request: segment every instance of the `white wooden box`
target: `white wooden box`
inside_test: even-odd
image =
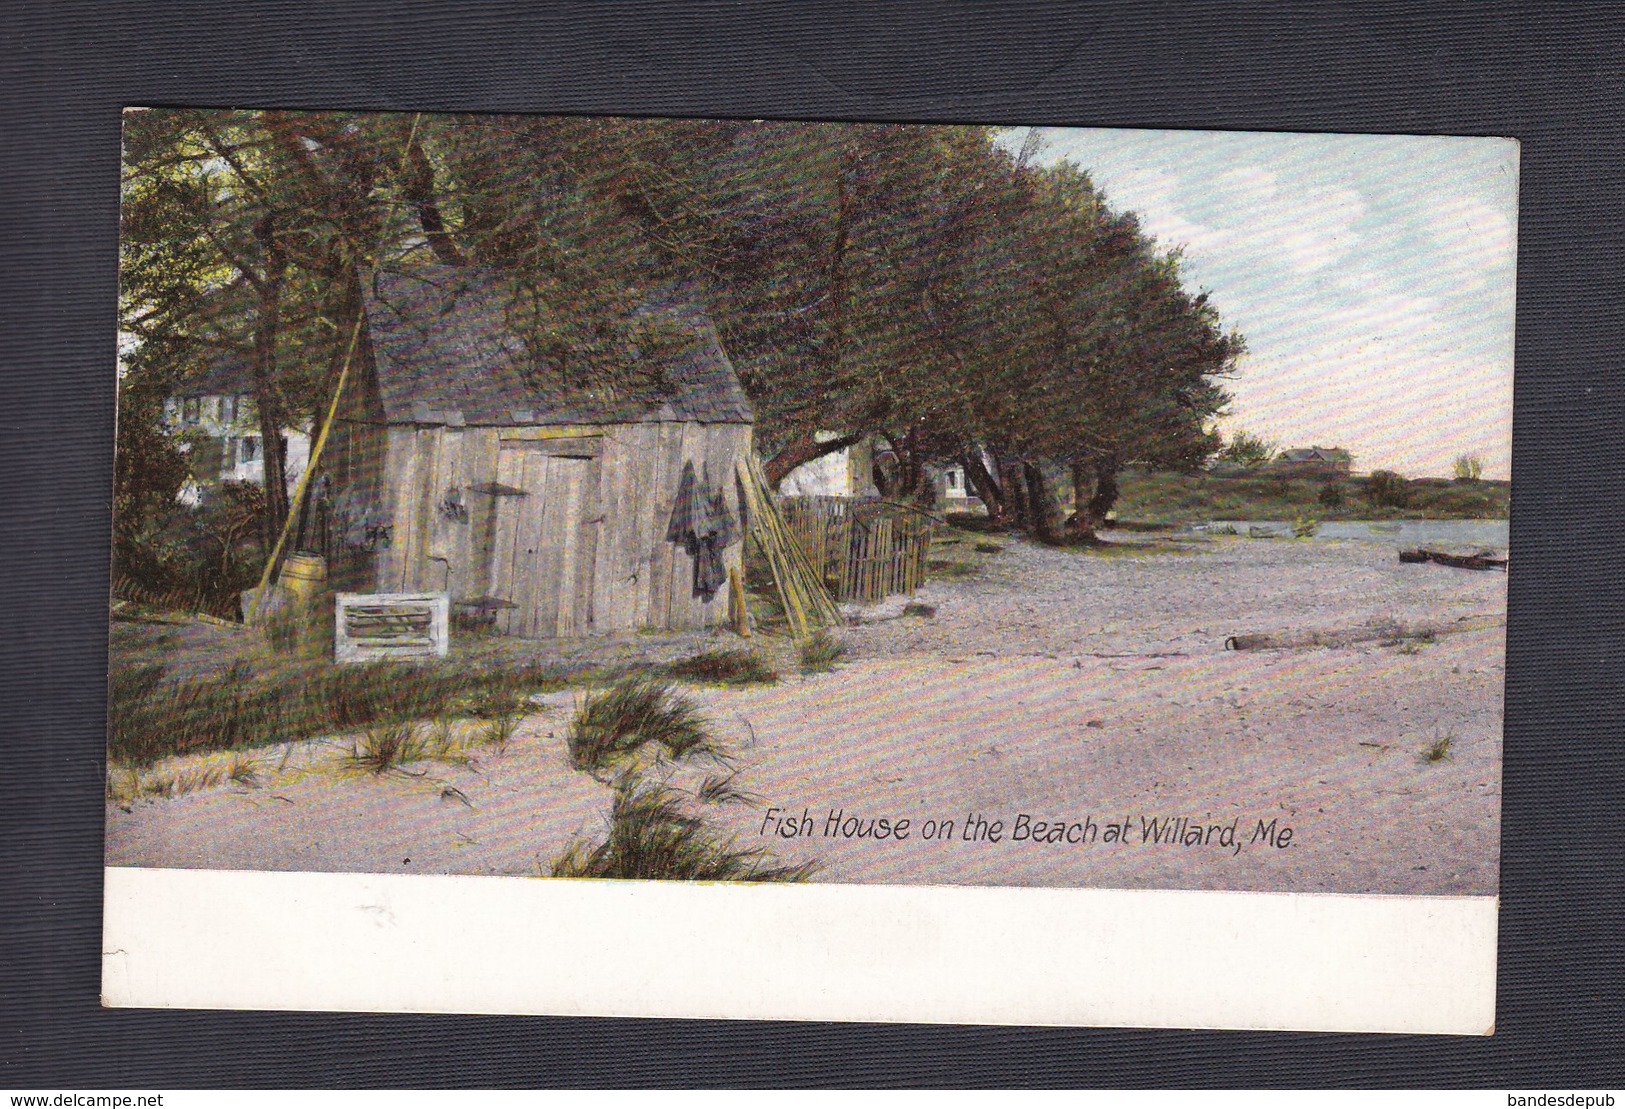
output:
[[[335,599],[335,660],[340,663],[446,657],[449,645],[449,595],[442,593],[337,593]]]

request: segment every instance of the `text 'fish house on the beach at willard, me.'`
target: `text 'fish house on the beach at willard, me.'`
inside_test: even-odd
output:
[[[332,585],[342,591],[447,593],[455,610],[490,622],[504,634],[538,638],[641,629],[692,629],[724,623],[728,614],[727,573],[740,568],[743,528],[736,464],[752,447],[752,412],[714,328],[700,310],[677,299],[647,302],[636,312],[666,338],[630,356],[641,363],[633,382],[574,381],[539,363],[508,322],[509,300],[481,270],[426,266],[376,276],[364,293],[365,335],[322,459],[315,491]]]

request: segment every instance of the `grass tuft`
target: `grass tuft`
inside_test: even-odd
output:
[[[427,747],[414,724],[409,721],[397,720],[379,723],[366,729],[353,751],[351,758],[352,763],[377,775],[421,760],[428,755]]]
[[[553,877],[778,882],[804,881],[815,869],[815,864],[778,865],[764,849],[736,849],[731,841],[722,842],[706,831],[702,821],[683,810],[678,793],[663,785],[643,786],[635,776],[625,775],[617,782],[606,839],[600,843],[572,842],[550,868]]]
[[[710,651],[671,663],[664,668],[668,675],[681,680],[724,685],[775,684],[780,676],[756,653],[743,650]]]
[[[511,739],[523,717],[519,711],[506,711],[490,717],[480,733],[481,740],[488,745],[503,749]]]
[[[800,669],[804,673],[828,672],[846,653],[847,648],[823,630],[819,630],[801,643],[799,650]]]
[[[733,803],[750,805],[759,803],[761,799],[755,795],[739,789],[732,784],[738,772],[731,772],[725,775],[717,774],[709,775],[696,793],[696,799],[705,804],[719,805]]]
[[[903,617],[915,617],[930,618],[935,616],[937,610],[935,606],[926,603],[912,602],[903,607],[902,613]]]
[[[257,788],[260,783],[258,775],[256,762],[251,756],[240,752],[233,755],[228,768],[228,780],[235,784],[248,788]]]
[[[1431,764],[1436,764],[1449,758],[1454,737],[1449,734],[1435,739],[1421,752],[1421,758],[1424,763]]]
[[[674,759],[693,753],[714,752],[704,721],[690,700],[676,693],[670,683],[644,675],[629,675],[606,689],[585,696],[565,736],[573,767],[597,775],[614,762],[652,743],[661,746]]]

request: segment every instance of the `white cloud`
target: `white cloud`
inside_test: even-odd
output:
[[[1232,201],[1240,205],[1265,203],[1275,198],[1278,191],[1278,175],[1262,166],[1253,165],[1227,170],[1219,174],[1213,181],[1218,189],[1228,195]]]
[[[1455,454],[1479,453],[1492,477],[1509,471],[1513,291],[1511,285],[1516,243],[1516,164],[1501,141],[1409,137],[1053,130],[1046,159],[1069,158],[1091,173],[1114,207],[1138,212],[1145,230],[1166,247],[1183,246],[1187,281],[1210,290],[1225,322],[1246,334],[1250,352],[1230,388],[1235,398],[1228,426],[1261,430],[1284,441],[1342,445],[1354,451],[1359,467],[1385,466],[1413,474],[1448,474]]]

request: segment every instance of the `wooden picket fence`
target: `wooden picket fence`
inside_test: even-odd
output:
[[[790,534],[807,556],[816,574],[839,600],[873,602],[894,594],[915,592],[924,581],[934,523],[929,515],[893,505],[826,496],[780,497],[778,504]]]

